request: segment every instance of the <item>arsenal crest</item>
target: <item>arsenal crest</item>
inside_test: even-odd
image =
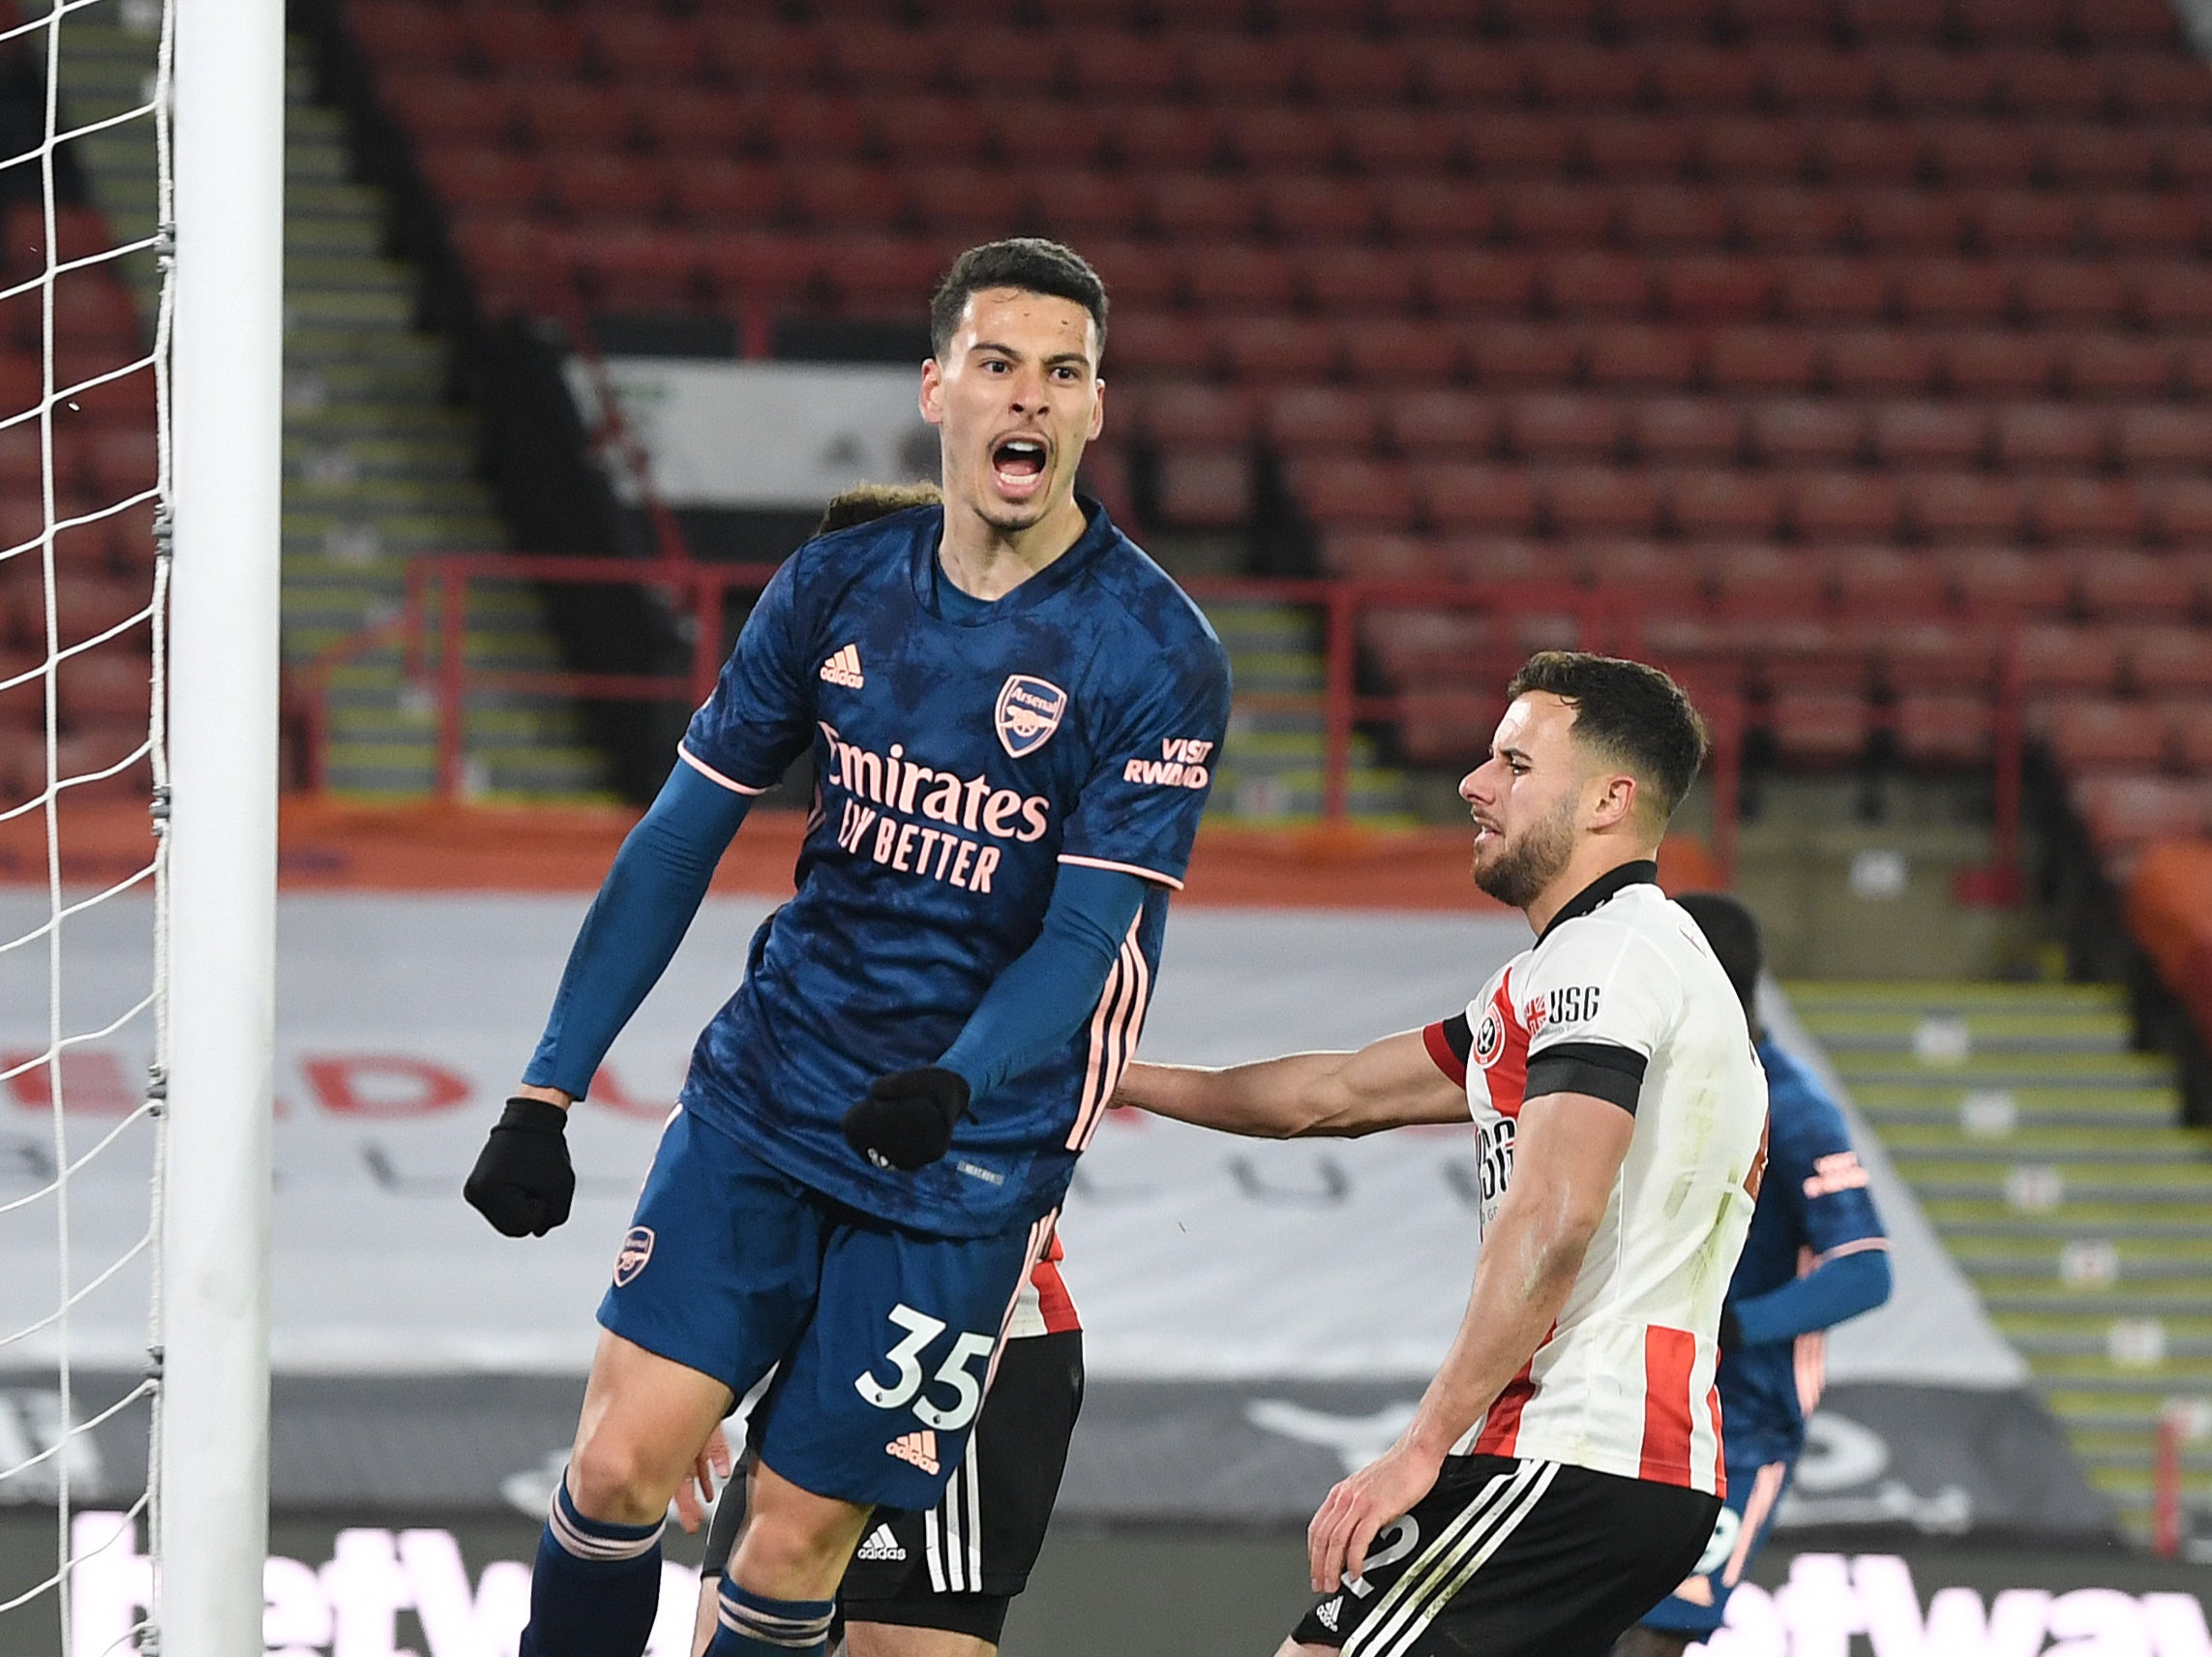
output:
[[[637,1225],[626,1234],[619,1250],[613,1280],[616,1286],[625,1286],[640,1275],[649,1260],[655,1242],[655,1234],[651,1228]]]
[[[995,708],[995,726],[1001,744],[1013,759],[1026,758],[1041,747],[1058,729],[1068,703],[1067,693],[1040,678],[1019,674],[1008,677],[1001,688]]]

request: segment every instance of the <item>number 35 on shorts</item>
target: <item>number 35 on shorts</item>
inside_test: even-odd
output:
[[[895,1410],[912,1404],[913,1415],[926,1426],[941,1431],[957,1431],[970,1425],[981,1407],[989,1363],[997,1341],[996,1334],[958,1333],[932,1373],[926,1369],[934,1348],[948,1330],[947,1323],[901,1303],[887,1313],[887,1322],[906,1332],[888,1349],[882,1361],[896,1373],[888,1383],[878,1378],[876,1365],[856,1377],[853,1384],[861,1399],[881,1409]]]

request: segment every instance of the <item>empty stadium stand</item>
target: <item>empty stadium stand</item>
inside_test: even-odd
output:
[[[1749,703],[1785,760],[1950,766],[1983,759],[2013,628],[2038,734],[2078,701],[2117,701],[2162,731],[2212,644],[2212,573],[2198,549],[2212,507],[2202,407],[2212,392],[2212,283],[2202,185],[2212,178],[2212,74],[2183,50],[2167,0],[1818,0],[1628,5],[1598,0],[1037,5],[1017,23],[968,0],[784,9],[709,4],[682,11],[352,0],[348,15],[442,198],[488,309],[704,310],[736,316],[756,349],[778,315],[903,316],[953,250],[991,232],[1048,231],[1085,248],[1115,288],[1116,467],[1136,460],[1152,527],[1220,528],[1289,507],[1330,572],[1508,577],[1533,561],[1614,597],[1650,649]],[[2117,869],[2148,827],[2212,829],[2212,794],[2185,744],[2142,739],[2125,768],[2107,750],[2067,746],[2068,787]],[[1424,718],[1411,760],[1463,753],[1478,728]],[[1784,601],[1795,634],[1779,651],[1754,624]],[[1469,632],[1461,657],[1486,673],[1493,654]],[[1387,676],[1394,647],[1371,629],[1364,643]]]

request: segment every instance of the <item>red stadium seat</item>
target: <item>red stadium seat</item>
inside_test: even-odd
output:
[[[704,75],[713,63],[702,32],[691,21],[653,12],[636,11],[596,15],[590,21],[592,50],[600,63],[617,79],[673,82]]]
[[[515,124],[512,103],[502,82],[470,80],[449,68],[425,68],[419,71],[387,70],[377,76],[379,100],[396,121],[425,150],[448,142],[500,142],[509,136]]]
[[[906,165],[937,165],[980,164],[990,158],[993,131],[990,111],[973,100],[948,96],[923,94],[882,98],[877,105],[876,130],[885,153]]]
[[[1988,763],[1993,753],[1993,714],[1988,699],[1979,694],[1914,691],[1898,694],[1891,710],[1891,728],[1899,757],[1910,765],[1928,768],[1972,767]]]
[[[2134,189],[2156,185],[2176,161],[2174,145],[2156,132],[2085,123],[2049,128],[2042,158],[2061,188]]]
[[[1519,243],[1538,249],[1599,248],[1613,243],[1619,204],[1615,192],[1582,185],[1559,183],[1531,183],[1499,189],[1496,213],[1505,229]]]
[[[1494,387],[1554,386],[1572,377],[1580,361],[1580,344],[1575,334],[1567,329],[1528,323],[1480,322],[1460,329],[1461,343],[1471,374],[1479,384]]]
[[[1156,496],[1159,515],[1164,523],[1187,527],[1221,529],[1241,526],[1250,515],[1251,492],[1250,455],[1241,448],[1190,449],[1176,447],[1159,455],[1156,469]]]
[[[1657,476],[1649,471],[1596,466],[1569,466],[1550,471],[1545,480],[1544,496],[1548,522],[1555,532],[1569,537],[1585,535],[1649,535],[1660,529],[1665,498]]]
[[[1419,311],[1422,296],[1420,274],[1412,260],[1401,256],[1378,256],[1374,250],[1360,247],[1328,247],[1306,255],[1299,260],[1303,287],[1324,315],[1404,315]]]
[[[89,484],[100,497],[110,500],[151,490],[156,485],[159,456],[157,436],[152,430],[126,427],[94,432],[84,445]]]
[[[1242,387],[1181,378],[1138,383],[1133,407],[1128,410],[1129,430],[1155,444],[1211,447],[1246,447],[1258,428],[1254,394]],[[1119,398],[1109,396],[1109,418],[1113,418]]]
[[[2004,320],[2012,305],[2011,284],[2005,267],[1990,262],[1958,259],[1906,260],[1897,273],[1898,307],[1903,318],[1923,324],[1993,325]]]
[[[1756,116],[1717,117],[1703,127],[1700,136],[1700,150],[1708,176],[1744,185],[1759,184],[1789,185],[1802,181],[1814,167],[1815,150],[1810,134],[1799,123]]]
[[[627,88],[632,123],[663,150],[688,155],[727,156],[739,148],[752,131],[757,109],[750,102],[720,88],[654,85]]]
[[[698,17],[711,62],[722,75],[736,85],[760,87],[803,85],[815,77],[823,67],[825,37],[821,30],[786,26],[761,9],[717,9],[702,12]]]
[[[1107,183],[1128,189],[1121,180],[1099,175],[1054,173],[1050,178],[1057,211],[1047,216],[1036,206],[1038,182],[1005,170],[969,166],[936,166],[901,168],[907,202],[918,226],[940,235],[981,237],[1003,234],[1011,226],[1035,222],[1060,234],[1080,237],[1084,231],[1124,224],[1106,207],[1093,217],[1091,184]],[[679,174],[677,185],[678,201],[698,189]],[[721,169],[698,169],[710,179]]]
[[[1898,478],[1878,473],[1839,471],[1806,474],[1789,480],[1789,519],[1799,537],[1811,543],[1858,542],[1894,536],[1899,531],[1903,497]]]
[[[1261,38],[1242,34],[1215,34],[1193,31],[1183,35],[1183,69],[1201,102],[1280,104],[1290,99],[1298,87],[1301,66],[1298,43],[1280,36]]]
[[[1482,531],[1519,535],[1533,534],[1538,528],[1539,496],[1535,478],[1525,469],[1461,462],[1429,462],[1415,467],[1415,482],[1428,522],[1438,529],[1449,531]]]
[[[521,121],[538,143],[551,148],[617,150],[626,145],[634,131],[630,105],[617,87],[580,80],[533,79],[508,82],[507,93]]]
[[[1351,379],[1389,386],[1449,383],[1457,377],[1460,361],[1459,343],[1452,331],[1430,322],[1397,318],[1352,318],[1339,323],[1336,329],[1343,371]]]
[[[668,200],[670,174],[658,158],[595,150],[549,154],[545,174],[553,202],[560,211],[579,222],[657,217]],[[895,192],[888,196],[893,216],[899,197]],[[881,220],[872,216],[858,222],[877,223]]]
[[[1686,550],[1644,539],[1609,539],[1580,540],[1573,549],[1577,578],[1629,612],[1647,615],[1688,614],[1704,609],[1704,575],[1695,558]]]
[[[1699,377],[1702,341],[1692,330],[1622,323],[1592,328],[1586,349],[1586,371],[1592,384],[1632,391],[1667,391],[1691,389]]]
[[[2212,431],[2208,431],[2203,415],[2195,409],[2177,407],[2152,406],[2119,409],[2115,422],[2115,448],[2122,465],[2133,470],[2201,472],[2212,470]]]
[[[1658,103],[1671,109],[1707,115],[1729,115],[1757,104],[1765,89],[1766,66],[1759,58],[1746,51],[1690,45],[1675,46],[1654,52],[1646,60],[1645,83]]]
[[[1741,409],[1734,402],[1688,397],[1660,397],[1636,402],[1628,408],[1628,435],[1630,448],[1644,461],[1662,464],[1725,465],[1736,458],[1743,444],[1744,421]]]
[[[2101,45],[2123,45],[2136,48],[2162,48],[2169,51],[2177,45],[2177,17],[2171,7],[2157,0],[2110,0],[2107,3],[2077,8],[2077,22],[2090,39]]]
[[[2014,49],[1991,54],[1986,59],[1995,70],[2005,106],[2022,120],[2061,118],[2093,119],[2104,117],[2113,100],[2109,78],[2077,54],[2046,50]]]
[[[1418,502],[1409,469],[1400,464],[1347,457],[1317,457],[1298,463],[1289,474],[1292,490],[1314,522],[1325,527],[1404,529],[1414,527]]]
[[[1965,240],[1966,218],[1961,201],[1958,197],[1908,189],[1855,191],[1850,198],[1853,226],[1860,242],[1872,251],[1917,255],[1949,255],[1958,253]]]
[[[1212,166],[1224,151],[1219,112],[1178,105],[1141,104],[1108,109],[1109,141],[1117,157],[1126,166],[1140,170],[1202,170]]]
[[[1660,286],[1663,307],[1674,318],[1690,322],[1736,322],[1755,320],[1768,315],[1774,307],[1777,286],[1774,271],[1762,261],[1729,257],[1694,257],[1672,260],[1662,267]]]
[[[1792,46],[1776,48],[1766,54],[1766,80],[1777,107],[1802,114],[1858,113],[1873,106],[1882,91],[1881,60],[1871,54]]]
[[[1984,46],[2026,45],[2050,46],[2064,43],[2074,7],[2066,0],[1958,0],[1957,16],[1959,27],[1977,44]]]
[[[1303,81],[1318,100],[1327,105],[1351,104],[1387,104],[1408,97],[1417,85],[1416,62],[1422,52],[1411,43],[1359,39],[1333,29],[1301,44],[1300,55]]]
[[[2103,463],[2109,449],[2109,418],[2096,408],[2065,404],[2034,403],[2000,407],[1995,419],[1996,452],[2002,465],[2011,469],[2077,471],[2093,469]]]
[[[2126,319],[2131,308],[2128,285],[2119,271],[2107,265],[2091,261],[2038,260],[2022,262],[2017,269],[2016,288],[2021,313],[2030,323],[2048,326],[2112,326]]]
[[[1980,464],[1989,450],[1989,420],[1982,407],[1913,401],[1879,404],[1872,412],[1870,427],[1874,454],[1881,463],[1903,469],[1955,469]]]
[[[1960,116],[1988,113],[1995,104],[1999,88],[1998,61],[1987,54],[1961,54],[1931,47],[1903,46],[1882,53],[1881,77],[1888,102],[1901,114]]]
[[[1184,75],[1183,50],[1172,32],[1152,37],[1115,29],[1080,28],[1056,32],[1044,38],[1060,45],[1060,62],[1072,88],[1093,102],[1152,100],[1172,97],[1180,90]]]
[[[2077,592],[2081,611],[2092,619],[2110,621],[2169,621],[2189,616],[2197,602],[2197,575],[2186,559],[2170,555],[2124,549],[2102,549],[2080,561],[2077,579]]]
[[[1374,234],[1379,223],[1379,204],[1375,193],[1362,181],[1306,175],[1286,175],[1261,180],[1260,189],[1264,219],[1281,240],[1295,246],[1361,241]]]
[[[1871,731],[1870,709],[1863,693],[1842,690],[1784,689],[1777,691],[1770,703],[1765,720],[1779,754],[1785,760],[1815,765],[1844,764],[1853,761],[1865,752]]]
[[[1431,538],[1415,534],[1387,532],[1346,531],[1325,536],[1322,550],[1324,564],[1332,575],[1355,578],[1400,580],[1432,580],[1449,578],[1450,570],[1441,546]]]
[[[2193,55],[2164,52],[2108,53],[2104,60],[2109,65],[2114,95],[2124,117],[2137,122],[2155,120],[2202,121],[2212,116],[2212,75],[2201,60]]]
[[[1251,172],[1263,174],[1288,170],[1320,171],[1334,166],[1338,158],[1338,140],[1333,127],[1305,108],[1260,106],[1226,109],[1221,117],[1226,148]]]
[[[1174,249],[1151,242],[1093,239],[1083,243],[1085,255],[1100,273],[1119,307],[1159,308],[1172,304],[1181,293],[1181,274]],[[1110,337],[1118,343],[1125,313],[1116,311]]]
[[[2200,262],[2193,260],[2140,266],[2132,273],[2135,308],[2145,324],[2154,331],[2178,331],[2200,332],[2212,326],[2212,282],[2207,282]]]
[[[525,215],[541,206],[546,196],[547,169],[545,161],[537,154],[522,154],[506,148],[454,143],[427,147],[422,161],[440,201],[452,212],[489,211]]]
[[[1395,176],[1443,173],[1459,163],[1459,129],[1423,109],[1350,108],[1337,114],[1336,123],[1342,148],[1353,164],[1383,181]]]
[[[1894,280],[1891,270],[1868,260],[1834,257],[1808,257],[1783,260],[1779,264],[1779,308],[1784,316],[1808,323],[1870,323],[1887,317],[1892,307]]]
[[[1561,109],[1607,111],[1633,108],[1641,99],[1643,65],[1635,54],[1595,46],[1579,46],[1562,44],[1533,55],[1530,66],[1537,96],[1544,105]]]
[[[1821,338],[1806,331],[1758,327],[1717,328],[1707,337],[1706,371],[1714,388],[1724,391],[1793,391],[1811,387],[1822,371],[1825,355]]]
[[[2082,203],[2075,197],[2025,191],[1990,191],[1965,199],[1970,237],[1980,252],[1992,256],[2059,255],[2074,252],[2081,237],[2083,225]]]
[[[1622,408],[1613,400],[1600,396],[1569,392],[1539,392],[1515,399],[1505,409],[1506,437],[1513,454],[1535,462],[1612,458],[1619,451],[1622,436]]]
[[[1644,316],[1650,308],[1653,286],[1651,266],[1633,256],[1596,252],[1565,255],[1548,261],[1543,272],[1543,287],[1551,312],[1568,318],[1630,318]]]
[[[2153,510],[2158,532],[2170,544],[2181,550],[2197,549],[2212,539],[2212,480],[2194,476],[2154,479]]]
[[[1843,118],[1821,123],[1812,139],[1819,168],[1826,179],[1838,186],[1910,186],[1918,179],[1924,166],[1925,144],[1920,135],[1892,120]]]
[[[1255,247],[1237,241],[1215,241],[1186,246],[1183,260],[1184,280],[1193,302],[1202,311],[1260,313],[1291,310],[1298,295],[1298,270],[1291,256],[1279,249]]]
[[[1518,317],[1527,315],[1537,290],[1538,262],[1529,255],[1486,250],[1438,249],[1414,253],[1406,260],[1434,309],[1446,318]]]
[[[1581,126],[1581,150],[1592,175],[1610,182],[1656,185],[1679,178],[1689,170],[1699,152],[1693,127],[1678,118],[1618,115],[1589,118]]]
[[[1943,182],[1955,188],[1990,187],[2025,187],[2033,182],[2044,162],[2039,141],[2043,129],[2036,124],[2008,121],[1951,120],[1929,122],[1926,129],[1928,164]]]
[[[2198,774],[2212,773],[2212,703],[2183,703],[2168,706],[2165,710],[2172,752],[2176,762],[2184,771]]]
[[[1838,390],[1902,394],[1928,388],[1935,376],[1937,360],[1934,345],[1927,336],[1877,330],[1857,330],[1837,335],[1830,344],[1827,360],[1830,377]]]
[[[853,99],[810,93],[778,91],[761,98],[759,131],[773,151],[794,168],[808,168],[830,163],[862,161],[873,140],[867,105]]]
[[[1906,513],[1922,534],[1938,541],[1948,538],[1993,539],[2019,534],[2024,522],[2024,505],[2018,485],[2010,479],[1967,473],[1931,472],[1913,476],[1906,480]]]
[[[1744,241],[1749,247],[1766,252],[1791,254],[1827,252],[1841,247],[1851,234],[1850,199],[1840,193],[1791,186],[1771,186],[1743,191],[1735,199],[1734,216]],[[1732,171],[1726,175],[1734,179],[1742,174]]]
[[[1163,233],[1172,236],[1204,235],[1217,237],[1232,237],[1255,233],[1259,226],[1258,194],[1251,184],[1241,179],[1202,174],[1168,174],[1149,182],[1151,220]]]
[[[1555,551],[1545,544],[1518,537],[1483,535],[1455,535],[1442,539],[1437,548],[1447,577],[1458,581],[1496,588],[1554,584]]]
[[[1691,539],[1729,539],[1775,535],[1784,523],[1786,493],[1782,480],[1770,475],[1722,469],[1699,469],[1675,472],[1669,482],[1673,522],[1681,534]]]
[[[1960,331],[1947,334],[1940,343],[1942,376],[1953,390],[1960,393],[2016,396],[2039,396],[2049,392],[2055,380],[2054,343],[2048,338],[2008,333]]]
[[[1382,220],[1396,238],[1410,244],[1450,244],[1479,242],[1486,239],[1495,227],[1497,207],[1490,190],[1457,178],[1412,176],[1377,181],[1374,193]]]
[[[1212,326],[1197,317],[1153,311],[1114,316],[1110,330],[1108,361],[1114,372],[1157,372],[1198,377],[1212,372],[1219,355]],[[1110,284],[1113,280],[1111,265],[1100,264],[1101,273]]]
[[[1943,566],[1926,551],[1906,551],[1881,543],[1838,546],[1828,559],[1838,613],[1849,621],[1879,621],[1894,625],[1924,623],[1942,615],[1947,603],[1948,584]]]
[[[1568,171],[1579,161],[1578,129],[1571,120],[1557,116],[1484,111],[1460,123],[1458,142],[1472,168],[1484,176],[1503,179],[1554,176]]]
[[[1965,616],[1999,620],[2014,618],[2055,618],[2067,609],[2071,590],[2071,563],[2064,555],[2027,553],[2010,546],[1935,547],[1931,553],[1942,568],[1957,606]]]
[[[1267,435],[1277,449],[1287,454],[1333,452],[1364,453],[1376,447],[1382,432],[1382,400],[1370,392],[1331,386],[1303,386],[1278,389],[1266,400],[1264,422]]]
[[[1258,383],[1327,378],[1334,365],[1335,346],[1328,332],[1304,320],[1283,316],[1256,316],[1219,319],[1211,328],[1224,358],[1234,373]]]
[[[2120,688],[2124,659],[2120,638],[2109,630],[2035,621],[2019,629],[2018,644],[2020,686],[2025,694],[2073,693],[2110,694]]]
[[[1547,41],[1586,39],[1608,10],[1599,0],[1500,0],[1490,9],[1498,23],[1514,35]]]
[[[1408,456],[1429,455],[1462,459],[1487,456],[1497,447],[1504,412],[1498,397],[1453,389],[1425,388],[1394,393],[1384,401],[1384,417],[1393,445]]]
[[[349,30],[378,68],[399,64],[449,65],[463,61],[471,47],[464,15],[422,0],[357,0],[345,10]],[[6,21],[13,28],[16,20],[12,14]]]
[[[1434,104],[1443,108],[1511,105],[1521,103],[1530,90],[1530,55],[1509,45],[1486,41],[1457,40],[1423,41],[1414,69],[1420,87]]]
[[[1062,97],[1031,100],[1010,100],[993,104],[998,152],[1010,164],[1031,166],[1088,167],[1098,165],[1109,153],[1107,122],[1101,111]]]
[[[2077,395],[2093,398],[2137,401],[2161,397],[2174,387],[2179,377],[2175,350],[2170,343],[2107,334],[2086,334],[2057,345],[2065,381]],[[2200,383],[2212,390],[2212,374]]]
[[[1715,613],[1731,618],[1816,620],[1829,609],[1829,575],[1823,561],[1802,552],[1753,543],[1714,545],[1699,556],[1704,579],[1714,594]]]
[[[2135,480],[2062,475],[2039,481],[2030,496],[2030,516],[2040,535],[2050,544],[2065,546],[2107,546],[2132,543],[2145,535],[2152,524],[2150,503]]]
[[[2073,782],[2068,795],[2111,880],[2124,881],[2135,858],[2149,842],[2163,838],[2193,837],[2212,831],[2212,792],[2196,779],[2118,774],[2092,774]]]
[[[2161,697],[2200,696],[2212,691],[2212,629],[2180,625],[2163,625],[2137,628],[2128,638],[2127,647],[2131,678],[2137,689],[2146,695]]]
[[[1947,8],[1923,0],[1842,0],[1840,7],[1842,28],[1849,37],[1870,45],[1890,45],[1934,42],[1942,37],[1948,27]]]
[[[2104,252],[2120,256],[2162,255],[2175,256],[2198,254],[2205,248],[2205,211],[2193,196],[2132,193],[2094,196],[2088,201],[2086,215],[2089,235]]]
[[[2156,770],[2165,764],[2168,735],[2157,706],[2096,695],[2056,699],[2039,710],[2036,721],[2040,742],[2051,760],[2071,777],[2097,772]]]
[[[1625,243],[1641,251],[1724,249],[1733,235],[1733,205],[1724,194],[1704,187],[1659,184],[1625,192],[1621,206],[1620,230]]]
[[[483,4],[469,6],[464,14],[477,50],[485,62],[502,73],[572,74],[583,68],[587,43],[581,21],[572,15],[543,12],[533,7]]]

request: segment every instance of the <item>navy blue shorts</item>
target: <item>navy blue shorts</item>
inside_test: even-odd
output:
[[[1641,1619],[1641,1625],[1658,1631],[1702,1636],[1722,1626],[1727,1598],[1764,1544],[1794,1469],[1793,1460],[1766,1462],[1729,1463],[1726,1469],[1728,1495],[1706,1549],[1693,1571],[1671,1595]]]
[[[762,1461],[779,1475],[817,1494],[902,1509],[931,1509],[960,1464],[1016,1294],[1050,1233],[1051,1216],[987,1239],[956,1239],[908,1231],[841,1205],[782,1173],[742,1143],[681,1110],[667,1128],[598,1315],[603,1327],[647,1350],[720,1380],[739,1399],[776,1366],[782,1367],[754,1443]]]

